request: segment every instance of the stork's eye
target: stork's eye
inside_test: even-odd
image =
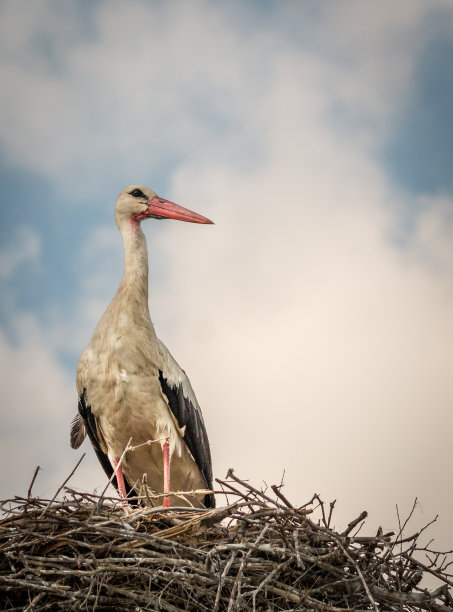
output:
[[[142,197],[140,198],[145,198],[145,196],[141,190],[139,189],[134,189],[134,190],[130,192],[130,196],[131,195],[134,197],[138,197],[136,198]]]

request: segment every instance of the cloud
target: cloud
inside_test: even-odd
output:
[[[121,238],[113,219],[113,206],[110,225],[94,225],[86,230],[83,241],[72,259],[71,264],[74,283],[69,296],[58,302],[51,300],[44,318],[51,323],[46,325],[46,339],[49,345],[56,354],[69,357],[74,369],[79,355],[88,343],[95,326],[115,291],[121,278],[123,253]]]
[[[328,111],[349,119],[347,127],[351,127],[351,117],[375,124],[380,117],[380,131],[394,108],[407,94],[415,53],[429,34],[420,35],[420,23],[443,2],[424,3],[414,2],[386,11],[355,3],[339,10],[331,4],[319,11],[317,27],[309,27],[305,12],[292,3],[273,12],[274,19],[256,24],[253,13],[245,13],[244,23],[238,23],[239,5],[215,5],[205,2],[189,7],[180,2],[158,8],[136,0],[127,4],[100,2],[87,8],[70,2],[71,17],[46,2],[26,20],[10,1],[2,4],[4,31],[0,72],[10,86],[2,94],[2,115],[9,118],[0,127],[0,139],[12,162],[49,176],[66,196],[84,200],[100,194],[100,186],[112,181],[112,167],[120,167],[119,176],[136,178],[162,172],[169,165],[202,154],[222,160],[226,157],[257,158],[267,145],[254,128],[254,116],[283,120],[282,106],[262,106],[264,98],[272,101],[271,88],[278,95],[281,78],[292,80],[295,88],[301,82],[305,104],[311,99],[313,112]],[[307,38],[287,36],[298,27]],[[22,36],[11,37],[10,33],[18,28]],[[376,137],[368,128],[363,137]],[[297,102],[288,97],[284,106]],[[69,180],[73,183],[69,194],[66,188]],[[39,44],[43,37],[50,42],[46,45]],[[84,181],[73,180],[83,175]]]
[[[31,228],[27,226],[23,226],[17,228],[10,244],[0,249],[0,280],[4,281],[10,278],[22,264],[31,262],[36,264],[41,252],[41,241],[39,235]]]
[[[349,502],[343,520],[352,507],[378,509],[389,527],[394,525],[394,504],[420,496],[426,513],[443,515],[443,537],[452,540],[448,520],[452,501],[445,499],[439,508],[435,502],[443,488],[443,476],[436,466],[450,462],[449,432],[453,424],[450,407],[453,396],[450,368],[452,357],[453,305],[450,238],[452,227],[442,206],[432,205],[426,217],[420,218],[412,244],[403,249],[387,238],[394,219],[376,193],[396,197],[381,184],[356,177],[334,181],[328,187],[316,177],[300,188],[296,171],[291,178],[276,161],[248,181],[231,172],[219,182],[204,169],[190,166],[190,176],[213,190],[203,194],[203,201],[218,200],[215,228],[171,228],[165,238],[165,262],[171,266],[161,302],[151,299],[152,312],[159,314],[159,331],[190,376],[206,415],[214,451],[216,472],[222,474],[231,466],[255,480],[276,481],[285,469],[289,496],[300,503],[314,491]],[[241,185],[232,198],[223,185]],[[182,172],[174,191],[182,193],[185,178]],[[174,306],[169,314],[164,310],[169,301]],[[274,184],[269,177],[275,174],[281,179]]]
[[[425,196],[420,198],[420,205],[421,211],[414,231],[411,237],[411,249],[413,250],[416,263],[436,279],[436,282],[442,281],[448,296],[451,289],[451,278],[453,278],[453,245],[451,239],[451,232],[453,225],[453,215],[452,198],[445,196],[429,197]]]
[[[75,386],[64,367],[60,364],[55,354],[47,345],[46,337],[41,328],[31,316],[18,316],[15,321],[16,343],[12,343],[0,332],[0,368],[2,384],[2,403],[1,414],[2,422],[1,441],[2,499],[16,495],[26,495],[35,467],[39,465],[42,469],[34,488],[34,493],[51,497],[70,472],[80,455],[69,448],[69,425],[77,407]],[[89,489],[101,486],[105,479],[91,456],[81,467],[71,484],[82,484]]]
[[[351,501],[358,511],[365,507],[378,508],[391,527],[394,503],[420,496],[426,513],[442,512],[444,539],[453,537],[447,522],[452,502],[443,495],[442,507],[435,509],[443,477],[436,465],[448,465],[453,391],[449,365],[452,359],[453,303],[451,198],[425,198],[408,242],[402,245],[393,239],[401,229],[405,195],[393,186],[353,132],[347,140],[330,129],[320,113],[310,112],[313,95],[306,100],[303,80],[297,85],[280,71],[279,84],[261,104],[286,110],[268,123],[254,115],[252,120],[267,141],[266,158],[251,171],[229,164],[219,168],[205,160],[188,162],[175,176],[172,192],[175,200],[185,204],[186,184],[200,185],[198,210],[208,212],[217,224],[212,228],[173,226],[157,240],[168,270],[162,301],[151,298],[152,311],[162,315],[160,331],[189,374],[200,398],[211,434],[218,474],[232,465],[255,480],[277,480],[285,468],[290,497],[301,502],[314,491]],[[178,307],[170,315],[164,311],[168,302]],[[394,502],[386,507],[383,498]]]

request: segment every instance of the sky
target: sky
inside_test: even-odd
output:
[[[26,494],[36,465],[41,467],[33,493],[51,497],[85,451],[87,455],[69,484],[85,491],[102,490],[106,479],[88,442],[77,452],[69,448],[69,424],[77,409],[74,369],[122,275],[122,243],[113,218],[114,199],[126,185],[138,183],[216,221],[213,227],[154,220],[144,223],[150,259],[150,310],[156,331],[189,376],[203,411],[211,445],[215,476],[223,478],[229,467],[258,487],[285,481],[285,494],[296,504],[306,503],[316,491],[327,502],[336,499],[335,526],[341,528],[366,508],[370,515],[363,532],[398,528],[396,507],[405,517],[417,497],[412,530],[440,515],[430,534],[441,549],[453,548],[453,492],[451,487],[453,412],[453,6],[449,0],[390,0],[178,1],[129,0],[57,1],[0,0],[0,163],[1,191],[0,254],[1,498]]]

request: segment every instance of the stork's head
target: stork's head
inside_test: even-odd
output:
[[[139,222],[144,219],[148,218],[159,219],[174,219],[193,223],[212,224],[213,222],[206,218],[190,210],[157,196],[155,192],[148,188],[141,185],[131,185],[123,190],[118,196],[115,209],[115,214],[116,222],[119,228],[126,221],[132,221]]]

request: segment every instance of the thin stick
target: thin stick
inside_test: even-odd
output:
[[[125,456],[126,452],[131,449],[130,444],[132,437],[129,439],[127,444],[117,464],[113,470],[112,474],[100,496],[96,509],[98,509],[102,503],[102,501],[107,490],[109,486],[112,482],[114,480],[112,479],[116,477],[116,470],[117,470],[119,466],[121,466]]]
[[[27,496],[30,500],[31,496],[32,488],[33,486],[39,471],[41,469],[39,465],[38,465],[35,470],[33,477],[28,490]]]
[[[285,503],[287,507],[294,509],[294,508],[292,505],[276,485],[272,485],[271,488],[278,497]]]
[[[368,598],[373,607],[375,612],[379,612],[375,601],[371,593],[367,583],[365,580],[363,575],[357,563],[356,562],[347,551],[343,545],[338,540],[338,545],[342,550],[345,555],[353,564],[358,574],[363,585]]]
[[[364,520],[368,515],[367,511],[363,511],[358,517],[349,523],[347,528],[340,534],[343,536],[347,536],[357,524]]]
[[[84,458],[86,453],[83,453],[83,454],[72,471],[63,483],[58,489],[54,496],[49,502],[40,515],[40,518],[42,518],[46,512],[47,510],[55,500],[59,493],[70,479],[73,475]]]

